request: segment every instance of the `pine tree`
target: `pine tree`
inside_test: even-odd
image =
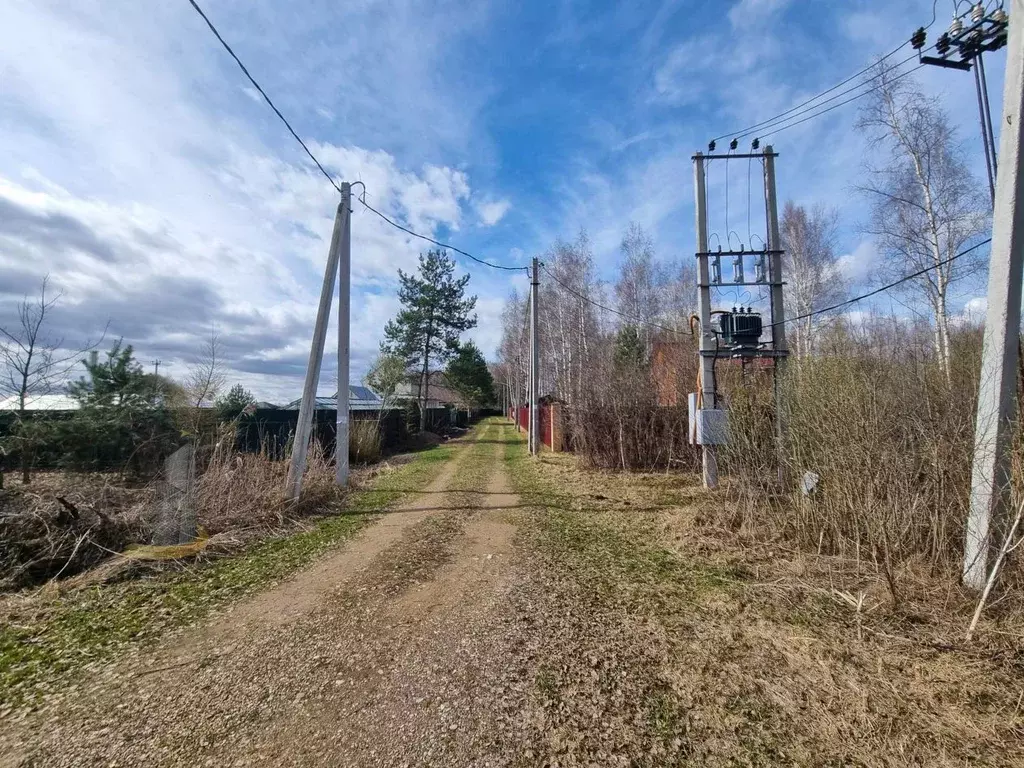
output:
[[[459,346],[458,352],[449,362],[446,371],[446,377],[449,385],[465,399],[471,406],[480,407],[493,403],[495,399],[493,378],[482,354],[478,347],[471,341]]]
[[[399,296],[403,307],[395,319],[388,322],[385,328],[385,341],[381,346],[383,353],[397,355],[404,359],[407,366],[419,372],[421,380],[420,393],[420,429],[426,431],[427,408],[430,366],[431,362],[443,363],[457,353],[460,333],[476,326],[476,314],[471,314],[476,304],[476,296],[465,297],[465,288],[469,280],[469,275],[458,278],[454,276],[455,263],[444,251],[432,250],[420,255],[418,274],[407,274],[399,270],[400,287]]]
[[[237,418],[251,406],[255,406],[256,400],[252,393],[241,384],[235,384],[225,396],[217,399],[215,404],[220,418],[227,421]]]

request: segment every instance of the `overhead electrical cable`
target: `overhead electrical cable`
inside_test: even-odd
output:
[[[788,318],[779,322],[765,325],[766,329],[833,311],[885,292],[903,283],[921,276],[950,263],[974,251],[991,242],[990,237],[938,263],[904,276],[888,284],[861,295],[812,312]],[[543,263],[542,268],[553,281],[574,296],[596,307],[614,314],[635,323],[677,334],[681,333],[678,330],[634,317],[600,303],[578,292],[557,278]]]
[[[886,285],[851,299],[817,310],[797,316],[766,326],[771,327],[808,318],[838,309],[874,296],[878,294],[889,290],[903,283],[926,274],[931,271],[946,265],[967,254],[991,242],[991,238],[988,238],[942,261],[913,273],[904,276]]]
[[[820,106],[865,84],[861,83],[823,102],[818,102],[821,98],[868,73],[880,63],[893,56],[906,46],[911,41],[905,40],[893,49],[859,71],[827,89],[780,113],[759,123],[714,137],[712,141],[716,142],[725,138],[741,138],[764,127],[769,126],[785,118],[798,116],[793,114],[799,112],[803,114]],[[936,21],[937,0],[933,0],[933,18],[924,29],[929,29]],[[894,66],[899,66],[913,58],[916,54]]]
[[[195,0],[187,0],[203,20],[215,37],[236,63],[248,80],[252,84],[320,171],[336,190],[341,193],[341,187],[309,148],[264,90]],[[396,222],[365,202],[365,192],[359,201],[369,210],[392,226],[413,236],[451,250],[483,265],[496,269],[515,271],[529,269],[524,266],[506,266],[492,263],[477,257],[463,250],[418,233]]]

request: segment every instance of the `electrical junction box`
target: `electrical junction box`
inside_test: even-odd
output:
[[[728,418],[727,411],[720,409],[696,408],[697,396],[695,392],[688,395],[689,419],[688,439],[691,444],[702,445],[727,445],[728,427]]]

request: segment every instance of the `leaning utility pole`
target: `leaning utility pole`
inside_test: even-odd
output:
[[[531,297],[530,308],[530,346],[531,350],[530,365],[529,439],[530,452],[535,455],[540,453],[539,440],[539,399],[538,395],[539,383],[539,354],[538,307],[539,265],[538,258],[534,257],[532,263]]]
[[[770,314],[772,326],[773,380],[775,411],[776,440],[778,457],[778,475],[780,484],[784,482],[785,446],[786,427],[782,397],[781,381],[784,380],[787,351],[782,273],[782,244],[779,225],[774,160],[776,156],[769,144],[764,147],[764,173],[765,195],[769,225],[769,235],[768,252],[770,292]]]
[[[299,498],[309,445],[316,402],[316,393],[319,380],[336,273],[338,273],[346,233],[350,231],[348,222],[349,216],[348,184],[343,184],[343,199],[338,205],[326,269],[323,282],[297,423],[293,440],[292,454],[286,481],[286,499],[294,501]],[[347,458],[347,444],[344,448],[336,445],[336,453],[343,450]],[[347,304],[347,296],[342,303]]]
[[[1012,439],[1017,412],[1017,372],[1024,259],[1024,171],[1020,152],[1024,134],[1024,0],[1015,0],[1010,16],[999,155],[1000,171],[997,175],[980,382],[976,417],[970,507],[966,530],[963,581],[969,588],[982,589],[985,585],[992,519],[1004,511],[1009,494]]]
[[[339,264],[338,348],[338,378],[335,452],[336,474],[336,485],[343,487],[347,486],[349,471],[349,387],[350,365],[350,286],[351,264],[351,190],[349,182],[342,182],[341,187],[341,205],[345,209],[344,226]]]
[[[697,419],[703,410],[716,408],[715,362],[717,355],[717,340],[711,325],[711,283],[708,259],[707,205],[703,154],[699,152],[694,156],[698,275],[698,312],[700,325],[699,348],[700,383],[697,395]],[[718,470],[715,444],[701,440],[702,473],[704,488],[715,489],[718,485]]]

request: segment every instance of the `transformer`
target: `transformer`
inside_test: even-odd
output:
[[[761,315],[752,311],[749,307],[745,310],[742,306],[738,310],[734,307],[731,312],[717,312],[719,324],[721,341],[734,353],[743,356],[753,355],[757,348],[763,328]]]

